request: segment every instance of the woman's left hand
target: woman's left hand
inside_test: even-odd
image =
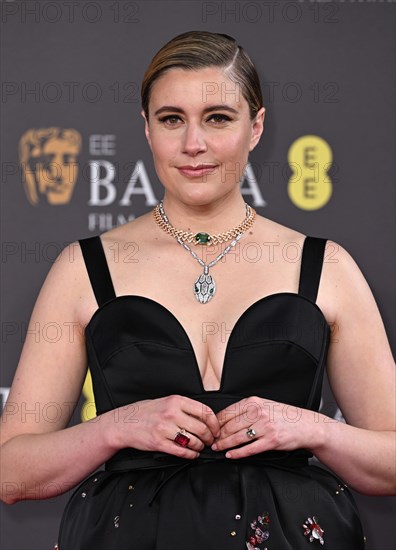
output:
[[[242,458],[266,451],[272,450],[289,451],[302,448],[312,451],[318,446],[322,444],[323,434],[323,422],[330,422],[335,421],[317,412],[257,397],[248,397],[222,410],[216,415],[220,423],[221,433],[212,446],[213,450],[218,451],[231,450],[226,453],[226,458]],[[237,449],[232,448],[242,444],[247,444]]]

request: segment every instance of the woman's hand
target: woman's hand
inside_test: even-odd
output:
[[[321,444],[322,434],[321,426],[327,417],[316,412],[277,402],[257,397],[248,397],[224,409],[217,414],[221,429],[220,435],[212,446],[212,450],[223,451],[246,443],[243,447],[226,452],[226,458],[242,458],[266,451],[273,450],[287,451],[304,448],[312,451],[315,447]],[[249,429],[253,430],[250,438],[248,434]]]
[[[106,414],[113,415],[116,428],[114,433],[115,441],[114,445],[117,450],[128,447],[132,447],[140,450],[159,451],[185,458],[195,459],[205,446],[209,446],[213,443],[216,436],[220,434],[220,424],[214,413],[210,408],[195,400],[180,395],[172,395],[157,399],[140,401],[124,407],[119,408]],[[174,441],[176,433],[183,429],[190,440],[185,448]]]

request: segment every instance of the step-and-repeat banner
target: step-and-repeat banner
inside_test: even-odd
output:
[[[2,237],[1,401],[4,406],[26,334],[29,319],[37,294],[52,263],[69,242],[110,229],[152,209],[162,196],[162,187],[155,173],[140,114],[139,89],[144,71],[155,52],[174,35],[190,30],[206,30],[233,35],[254,59],[262,82],[266,111],[265,132],[259,145],[253,152],[241,187],[246,199],[260,214],[308,234],[327,237],[339,242],[353,255],[368,280],[381,311],[389,337],[394,333],[393,303],[394,268],[395,38],[395,3],[382,1],[142,1],[106,0],[82,1],[10,0],[1,2],[1,233]],[[10,507],[1,504],[0,546],[4,550],[50,550],[56,540],[60,519],[68,494],[52,499],[22,502]],[[395,546],[395,499],[356,495],[365,527],[368,550],[392,550]],[[92,417],[91,390],[88,378],[73,423]],[[50,326],[37,327],[37,337],[53,341],[68,327]],[[340,418],[340,413],[327,387],[324,392],[323,411]],[[57,412],[53,403],[20,413],[45,415],[49,422]],[[252,261],[265,260],[271,248],[258,246]],[[298,250],[283,251],[290,261],[298,261]],[[46,496],[40,488],[33,497]]]

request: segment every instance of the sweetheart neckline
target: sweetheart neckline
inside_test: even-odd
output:
[[[227,356],[232,338],[238,326],[243,318],[257,305],[269,299],[284,296],[292,296],[306,301],[316,308],[319,312],[328,328],[330,329],[329,325],[323,312],[317,304],[308,298],[298,293],[288,292],[278,292],[269,294],[258,299],[247,307],[239,316],[229,334],[228,340],[226,344],[221,373],[219,388],[214,390],[207,390],[205,389],[196,353],[189,336],[186,330],[175,314],[171,312],[168,308],[159,302],[151,298],[145,296],[133,294],[128,294],[116,296],[112,299],[99,306],[85,326],[84,333],[89,329],[91,324],[96,316],[101,313],[106,306],[113,303],[118,302],[122,299],[138,299],[145,300],[159,307],[172,317],[184,335],[194,359],[195,369],[198,380],[203,394],[217,394],[221,393],[223,388],[226,369]]]

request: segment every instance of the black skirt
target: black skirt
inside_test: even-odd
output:
[[[279,457],[261,455],[236,461],[217,456],[213,458],[204,453],[198,460],[185,460],[153,452],[128,463],[120,461],[110,462],[107,470],[97,472],[84,481],[74,492],[66,508],[62,519],[58,544],[60,550],[243,550],[295,550],[324,547],[329,550],[364,550],[364,538],[360,521],[352,495],[343,482],[323,468],[308,464],[307,459],[292,453],[279,453]]]

